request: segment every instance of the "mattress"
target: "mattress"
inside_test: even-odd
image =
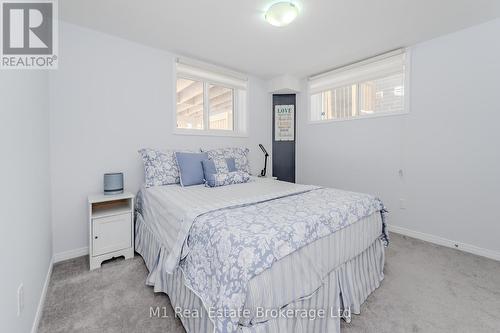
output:
[[[249,280],[244,307],[250,314],[239,319],[239,324],[243,326],[252,326],[270,319],[256,313],[261,309],[279,309],[300,299],[309,297],[315,293],[333,270],[366,250],[382,233],[382,221],[380,212],[375,212],[345,227],[330,235],[321,238],[283,257],[269,268]],[[196,216],[206,211],[227,207],[229,203],[234,206],[256,201],[271,200],[276,197],[308,191],[316,187],[299,185],[264,179],[254,179],[253,183],[222,187],[215,190],[199,186],[184,188],[177,185],[166,186],[141,190],[138,202],[141,219],[145,225],[155,236],[164,251],[157,268],[148,278],[148,282],[156,287],[162,284],[163,276],[169,269],[168,257],[179,241],[179,236],[183,231],[182,221]]]
[[[383,271],[384,263],[384,248],[382,240],[376,239],[364,252],[344,263],[328,274],[320,288],[308,297],[300,298],[280,309],[286,310],[293,309],[312,310],[315,315],[318,310],[345,309],[351,310],[344,319],[350,321],[350,314],[360,314],[360,306],[373,291],[378,288],[384,277]],[[181,270],[177,270],[172,274],[158,274],[155,280],[148,279],[148,284],[154,286],[155,292],[164,292],[169,295],[170,301],[188,333],[203,333],[212,332],[214,327],[199,297],[185,286],[185,282]],[[268,321],[257,321],[248,325],[239,325],[238,333],[278,333],[282,332],[299,333],[340,333],[340,317],[327,316],[322,318],[281,318],[276,316]],[[157,267],[161,265],[161,246],[155,235],[147,227],[139,214],[136,223],[136,249],[143,257],[149,272],[155,271]],[[284,275],[276,280],[284,281],[289,277],[285,270],[280,270]],[[188,313],[196,313],[200,315],[193,316]],[[187,315],[183,315],[185,309]]]

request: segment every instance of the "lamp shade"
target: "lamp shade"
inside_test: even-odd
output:
[[[267,22],[274,26],[279,26],[277,27],[285,26],[292,22],[298,16],[299,12],[298,8],[293,3],[289,2],[279,2],[274,4],[266,11],[265,18]]]

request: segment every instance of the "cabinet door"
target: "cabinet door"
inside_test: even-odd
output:
[[[96,256],[131,247],[131,221],[132,223],[131,213],[93,219],[93,256]]]

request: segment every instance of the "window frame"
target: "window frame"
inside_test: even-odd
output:
[[[400,54],[404,54],[403,86],[404,91],[403,100],[403,110],[396,112],[376,112],[372,114],[367,114],[361,115],[360,110],[360,94],[361,92],[360,85],[365,82],[369,79],[357,80],[353,80],[349,82],[342,82],[338,84],[333,84],[326,89],[319,92],[311,93],[309,86],[309,84],[307,90],[307,100],[308,124],[324,124],[329,123],[351,121],[384,117],[399,116],[410,114],[410,86],[411,64],[411,49],[405,49],[389,52],[387,54],[395,53],[397,54],[387,56],[387,58]],[[311,97],[314,95],[346,86],[347,85],[357,85],[356,100],[358,116],[350,118],[338,119],[313,120],[311,112]],[[353,69],[376,62],[383,55],[377,56],[345,66],[346,68]],[[391,74],[386,74],[382,76],[374,76],[369,80],[376,80],[396,74],[401,72],[394,72]],[[335,70],[342,70],[344,67],[341,67]]]
[[[173,103],[173,134],[182,135],[236,137],[248,137],[248,131],[246,118],[249,100],[248,96],[249,92],[248,81],[245,88],[214,80],[205,78],[200,76],[183,73],[179,73],[177,69],[177,63],[174,62],[174,79],[173,90],[174,94]],[[203,129],[195,129],[181,128],[177,127],[177,79],[184,79],[198,81],[202,82],[203,86]],[[210,116],[210,108],[208,86],[213,85],[224,87],[232,90],[232,104],[233,108],[232,121],[232,130],[220,129],[211,129],[209,120]],[[239,92],[244,91],[246,95],[242,104],[240,103]],[[199,68],[207,73],[212,69]],[[218,75],[225,75],[218,73]]]

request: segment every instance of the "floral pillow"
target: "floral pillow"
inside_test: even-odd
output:
[[[249,149],[244,147],[233,147],[229,148],[222,148],[205,151],[208,153],[208,158],[214,160],[215,165],[218,173],[225,173],[229,172],[227,163],[226,159],[234,158],[237,171],[241,171],[250,174],[250,167],[248,157]]]
[[[233,171],[235,172],[230,172],[210,174],[205,176],[205,186],[210,187],[216,187],[248,182],[250,179],[250,175],[243,171]]]
[[[148,187],[175,184],[180,182],[178,165],[175,158],[174,151],[167,150],[165,151],[161,151],[147,148],[139,150],[139,153],[144,161],[145,182],[145,186]]]

